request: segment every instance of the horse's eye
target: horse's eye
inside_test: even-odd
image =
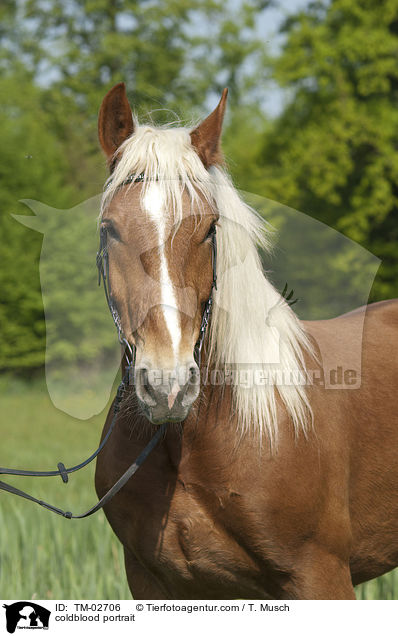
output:
[[[216,222],[213,222],[211,225],[205,238],[205,240],[211,238],[216,232]]]
[[[120,240],[120,236],[117,230],[112,222],[108,221],[101,223],[101,230],[105,232],[109,238],[112,238],[116,240]]]

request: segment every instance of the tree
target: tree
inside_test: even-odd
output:
[[[257,14],[269,3],[257,0],[242,0],[238,3],[218,0],[166,0],[161,3],[142,0],[97,0],[90,2],[79,0],[26,0],[25,18],[31,18],[32,25],[27,24],[24,32],[33,34],[24,41],[29,42],[27,54],[32,69],[39,73],[44,69],[52,76],[51,83],[66,94],[73,95],[90,116],[97,112],[98,105],[105,91],[119,81],[125,81],[134,104],[145,113],[149,109],[175,109],[184,116],[214,92],[219,92],[220,84],[227,82],[233,90],[237,101],[243,79],[241,72],[250,56],[258,53],[260,42],[255,36]],[[243,72],[246,79],[250,73],[247,67]],[[170,114],[163,114],[163,119],[169,120]]]
[[[34,369],[42,366],[44,361],[45,332],[39,278],[37,265],[40,253],[41,237],[20,226],[11,215],[23,212],[24,208],[18,201],[25,197],[52,201],[55,206],[63,207],[71,192],[62,179],[65,169],[65,156],[60,145],[50,132],[46,114],[40,109],[41,91],[31,83],[30,75],[19,73],[12,76],[5,76],[0,81],[2,100],[0,107],[0,146],[1,150],[0,173],[0,226],[1,238],[0,255],[1,260],[0,277],[0,369]]]
[[[267,196],[304,211],[335,227],[363,245],[383,260],[373,291],[373,300],[398,295],[398,225],[397,221],[398,137],[398,0],[333,0],[329,3],[320,1],[311,3],[307,9],[288,19],[282,28],[287,38],[281,54],[270,61],[273,78],[290,91],[292,98],[273,127],[265,134],[259,160],[262,167],[261,184],[266,184]]]
[[[263,46],[255,37],[257,13],[268,5],[265,0],[230,0],[228,6],[220,0],[167,0],[160,4],[147,0],[69,0],[31,0],[12,2],[6,0],[0,7],[0,67],[3,77],[0,81],[0,228],[2,232],[0,287],[0,370],[31,370],[43,367],[46,338],[38,267],[42,235],[27,228],[36,226],[34,219],[23,228],[10,215],[29,213],[17,202],[21,199],[37,200],[52,208],[70,210],[83,201],[100,193],[107,174],[105,162],[98,147],[96,125],[98,109],[105,92],[119,80],[125,81],[137,114],[156,108],[152,118],[158,123],[175,119],[175,113],[163,112],[163,105],[176,111],[183,120],[200,115],[207,111],[206,100],[227,84],[232,88],[231,102],[236,108],[247,100],[255,81],[255,67],[247,63],[262,55]],[[63,328],[47,334],[54,362],[79,364],[81,357],[92,360],[97,343],[86,322],[78,323],[76,302],[82,301],[93,312],[91,270],[88,263],[94,263],[95,247],[91,246],[84,265],[76,272],[70,261],[42,269],[51,273],[51,292],[46,305],[65,317]],[[55,234],[60,246],[73,245],[87,228],[82,216],[82,223],[75,220],[71,228],[59,226]],[[110,346],[109,331],[98,333],[108,327],[108,315],[103,321],[94,317],[99,339]],[[66,272],[86,294],[76,297],[65,286]],[[82,336],[78,342],[71,337],[77,324]]]

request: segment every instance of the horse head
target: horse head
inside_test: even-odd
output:
[[[215,232],[218,214],[208,186],[210,169],[221,162],[220,139],[227,94],[226,88],[216,109],[195,130],[158,128],[136,126],[123,84],[118,84],[105,96],[100,109],[98,126],[100,143],[107,157],[111,172],[103,198],[101,214],[101,231],[106,237],[106,256],[109,268],[109,291],[112,305],[116,308],[126,340],[137,351],[134,378],[139,406],[154,425],[166,421],[183,421],[199,394],[200,378],[199,360],[195,352],[205,310],[213,289]]]

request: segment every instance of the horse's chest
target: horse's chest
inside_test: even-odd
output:
[[[238,480],[234,477],[236,473],[226,461],[227,454],[212,458],[211,449],[200,455],[193,452],[188,456],[189,461],[160,452],[152,456],[142,471],[137,473],[106,508],[106,513],[113,528],[122,543],[141,565],[167,589],[171,598],[264,598],[268,595],[263,585],[274,578],[276,554],[282,555],[271,517],[268,513],[270,507],[262,494],[265,490],[259,486],[254,490],[250,471],[240,471]],[[116,450],[112,445],[99,461],[97,469],[97,488],[100,497],[114,483],[126,466],[126,460],[118,444]]]
[[[255,556],[247,548],[238,530],[239,524],[243,529],[244,521],[240,516],[239,505],[233,500],[239,495],[228,493],[217,494],[211,491],[204,493],[198,485],[177,483],[167,505],[156,507],[147,507],[138,524],[130,525],[130,534],[123,533],[122,542],[130,548],[144,565],[178,598],[203,598],[204,591],[214,598],[230,598],[246,588],[248,596],[255,597],[259,592],[260,566]]]

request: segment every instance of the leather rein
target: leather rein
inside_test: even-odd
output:
[[[113,417],[107,433],[94,453],[81,463],[67,469],[61,461],[57,465],[57,470],[47,471],[20,470],[0,467],[0,474],[17,476],[44,477],[60,476],[65,484],[69,481],[68,475],[85,467],[95,459],[104,447],[115,427],[121,404],[135,366],[136,350],[135,345],[130,344],[123,333],[120,317],[111,293],[109,273],[109,262],[107,246],[107,231],[105,227],[100,227],[100,243],[96,258],[96,262],[98,270],[98,284],[103,283],[107,303],[117,330],[119,342],[126,347],[124,353],[127,364],[125,373],[118,387],[113,406]],[[5,482],[0,481],[0,489],[38,504],[51,511],[68,519],[81,519],[90,516],[102,508],[115,496],[144,462],[163,436],[166,430],[168,422],[161,424],[155,434],[140,454],[123,474],[101,499],[84,513],[78,514],[63,510],[31,495]],[[194,350],[196,361],[200,369],[201,352],[207,327],[210,319],[213,300],[213,290],[217,288],[216,266],[217,249],[215,227],[212,236],[212,264],[213,272],[212,285],[209,297],[205,304],[198,338]],[[144,174],[129,176],[122,185],[144,180]]]

